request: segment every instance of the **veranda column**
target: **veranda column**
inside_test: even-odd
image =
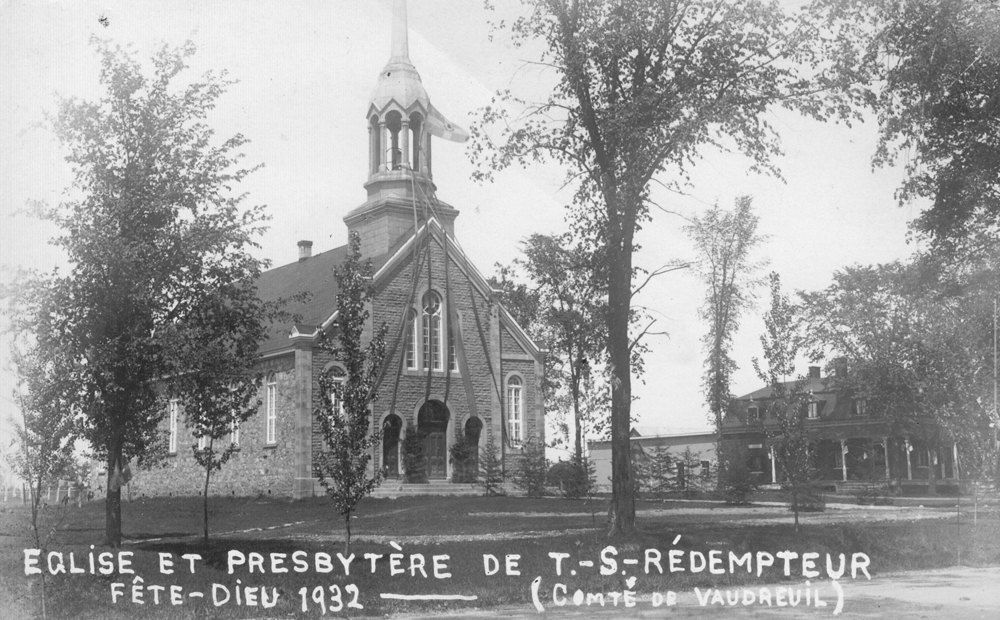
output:
[[[959,469],[959,464],[957,447],[957,443],[953,443],[953,476],[956,481],[960,480]]]
[[[848,479],[847,474],[847,469],[846,460],[847,452],[846,439],[840,439],[842,459],[842,479],[845,483]]]
[[[777,483],[776,474],[776,462],[775,453],[773,445],[770,448],[771,470],[771,483]]]
[[[908,437],[904,438],[905,446],[906,457],[907,467],[907,479],[912,481],[912,469],[911,458],[910,454],[911,448],[910,442]]]
[[[885,475],[886,480],[890,480],[890,467],[889,456],[888,441],[886,437],[882,437],[882,441],[884,457]]]

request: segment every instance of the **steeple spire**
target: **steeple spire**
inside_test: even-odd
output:
[[[390,62],[401,62],[410,63],[408,52],[408,32],[407,9],[406,0],[394,0],[393,13],[393,25]]]

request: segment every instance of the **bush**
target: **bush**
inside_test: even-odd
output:
[[[517,462],[512,480],[515,486],[529,497],[542,497],[545,493],[547,466],[544,449],[532,440],[524,445],[522,457]]]
[[[503,484],[504,480],[503,464],[492,436],[489,435],[484,450],[479,459],[479,474],[477,484],[483,488],[485,496],[498,496],[506,494]]]
[[[724,501],[728,504],[748,504],[756,491],[758,484],[757,480],[747,464],[747,452],[738,441],[723,441],[719,448],[719,491]]]
[[[450,449],[450,456],[453,467],[452,481],[456,483],[472,483],[476,481],[478,476],[477,466],[475,457],[476,451],[476,445],[463,436],[456,440]]]
[[[423,439],[418,432],[407,432],[403,442],[403,461],[406,481],[410,483],[423,483],[427,482],[426,461],[424,454]]]
[[[571,499],[578,499],[589,495],[593,492],[595,483],[595,465],[582,454],[579,459],[574,455],[570,461],[560,461],[554,464],[548,469],[547,478],[548,485],[557,486],[564,497]]]

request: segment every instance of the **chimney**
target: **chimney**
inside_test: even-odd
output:
[[[298,242],[299,258],[297,259],[301,262],[311,257],[312,253],[312,248],[313,242],[308,240],[302,240]]]
[[[819,366],[809,366],[809,379],[819,379],[821,376],[820,372],[821,370]]]

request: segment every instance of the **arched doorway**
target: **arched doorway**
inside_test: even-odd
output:
[[[417,423],[419,436],[423,438],[423,444],[427,475],[427,479],[447,479],[447,462],[448,458],[447,441],[447,429],[449,413],[447,408],[442,402],[431,400],[423,404],[419,410]]]
[[[399,443],[402,426],[402,421],[400,417],[394,414],[391,414],[384,419],[382,430],[382,465],[387,477],[396,479],[399,475]]]

